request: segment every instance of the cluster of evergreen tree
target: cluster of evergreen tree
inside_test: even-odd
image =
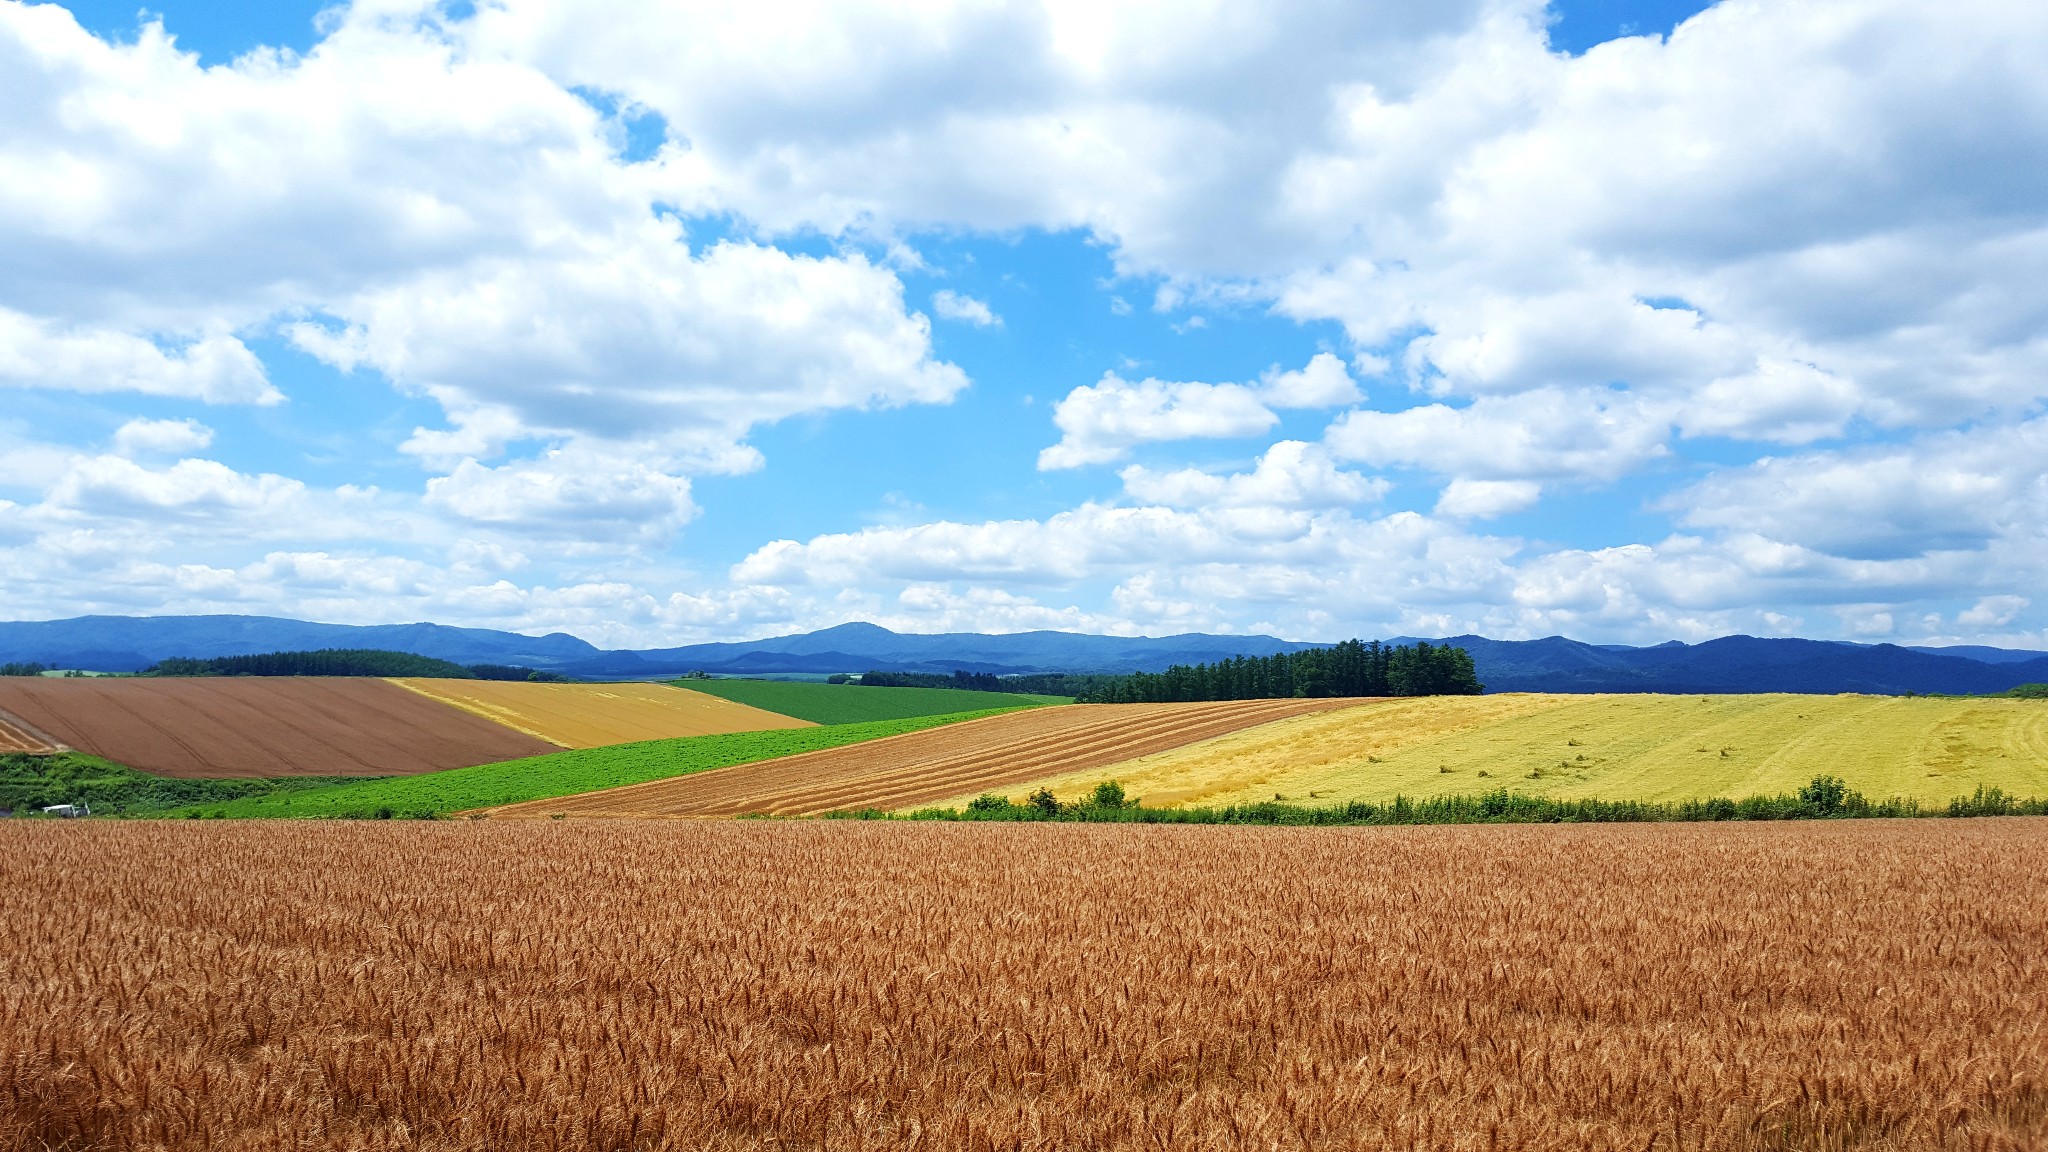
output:
[[[498,674],[483,676],[464,665],[415,654],[380,650],[326,649],[316,651],[282,652],[202,659],[176,658],[165,659],[142,673],[151,676],[320,676],[527,679],[532,670],[498,666],[483,666]]]
[[[38,663],[8,662],[0,664],[0,676],[40,676],[43,672],[53,670],[48,666]]]
[[[1469,695],[1483,692],[1469,653],[1461,648],[1424,642],[1399,646],[1353,639],[1328,647],[1262,657],[1241,656],[1211,664],[1174,666],[1161,673],[1138,673],[1108,679],[1077,698],[1083,703],[1108,703],[1210,701],[1302,697]]]
[[[951,675],[878,671],[861,673],[858,682],[865,686],[946,688],[993,692],[1069,696],[1076,696],[1118,677],[1053,673],[998,676],[992,673],[955,670]],[[832,682],[844,683],[852,678],[834,676]]]

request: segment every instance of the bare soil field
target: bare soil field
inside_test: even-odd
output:
[[[2048,820],[1739,825],[1294,829],[824,822],[0,823],[0,1149],[855,1149],[1374,1149],[1667,1150],[1858,1149],[2019,1152],[2048,1144],[2048,1042],[2038,1003],[2048,979],[2048,902]]]
[[[409,678],[390,681],[405,688],[565,748],[588,748],[655,739],[812,727],[813,723],[705,694],[652,683],[577,684]]]
[[[0,753],[8,752],[38,754],[54,753],[63,750],[61,743],[49,737],[18,717],[0,710]]]
[[[422,773],[556,751],[555,746],[373,678],[206,677],[202,678],[0,678],[0,706],[69,746],[146,772],[175,777],[379,776]]]
[[[598,792],[507,806],[492,810],[493,816],[703,817],[753,813],[791,816],[870,808],[892,809],[1108,764],[1288,717],[1355,706],[1361,701],[1348,699],[1299,699],[1183,704],[1068,705],[1032,709],[876,741]]]

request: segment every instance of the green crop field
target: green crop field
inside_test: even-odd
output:
[[[875,687],[800,682],[723,679],[675,681],[675,685],[770,711],[825,725],[841,725],[979,710],[1071,703],[1071,698],[939,688]]]
[[[424,817],[609,788],[883,738],[994,714],[1001,709],[832,726],[666,739],[577,750],[412,776],[383,778],[170,810],[168,816],[254,818],[297,817],[331,818]]]
[[[1043,784],[1064,800],[1078,799],[1111,777],[1151,807],[1215,806],[1276,800],[1309,805],[1486,793],[1498,789],[1549,799],[1666,801],[1791,793],[1819,774],[1838,776],[1873,800],[1895,796],[1938,805],[1985,786],[2023,797],[2048,797],[2048,705],[2036,700],[1759,694],[1706,696],[1504,694],[1381,701],[1333,712],[1290,719],[1111,766],[1010,788],[1018,797]]]

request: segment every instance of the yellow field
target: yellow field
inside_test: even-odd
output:
[[[588,748],[652,739],[811,727],[812,723],[711,696],[650,683],[581,684],[406,678],[390,682],[566,748]]]
[[[1787,695],[1692,696],[1504,694],[1396,700],[1290,719],[1111,766],[1011,790],[1020,797],[1042,784],[1069,801],[1111,777],[1150,806],[1218,805],[1276,799],[1305,804],[1481,792],[1499,788],[1557,798],[1668,800],[1793,792],[1816,775],[1833,773],[1873,799],[1898,796],[1941,802],[1985,784],[2022,796],[2048,796],[2048,703],[2026,700]]]

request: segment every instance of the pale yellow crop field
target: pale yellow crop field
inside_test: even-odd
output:
[[[1772,694],[1721,696],[1505,694],[1394,700],[1290,719],[1134,760],[1010,790],[1018,797],[1046,785],[1063,799],[1076,799],[1104,779],[1114,779],[1150,807],[1203,806],[1275,800],[1309,804],[1483,792],[1497,788],[1559,798],[1668,800],[1792,792],[1818,774],[1835,774],[1872,798],[1903,796],[1938,803],[1989,785],[2019,796],[2048,796],[2048,702],[1998,699],[1942,699]]]
[[[716,697],[649,682],[586,684],[410,678],[390,681],[415,692],[566,748],[586,748],[653,739],[812,727],[812,723]]]

